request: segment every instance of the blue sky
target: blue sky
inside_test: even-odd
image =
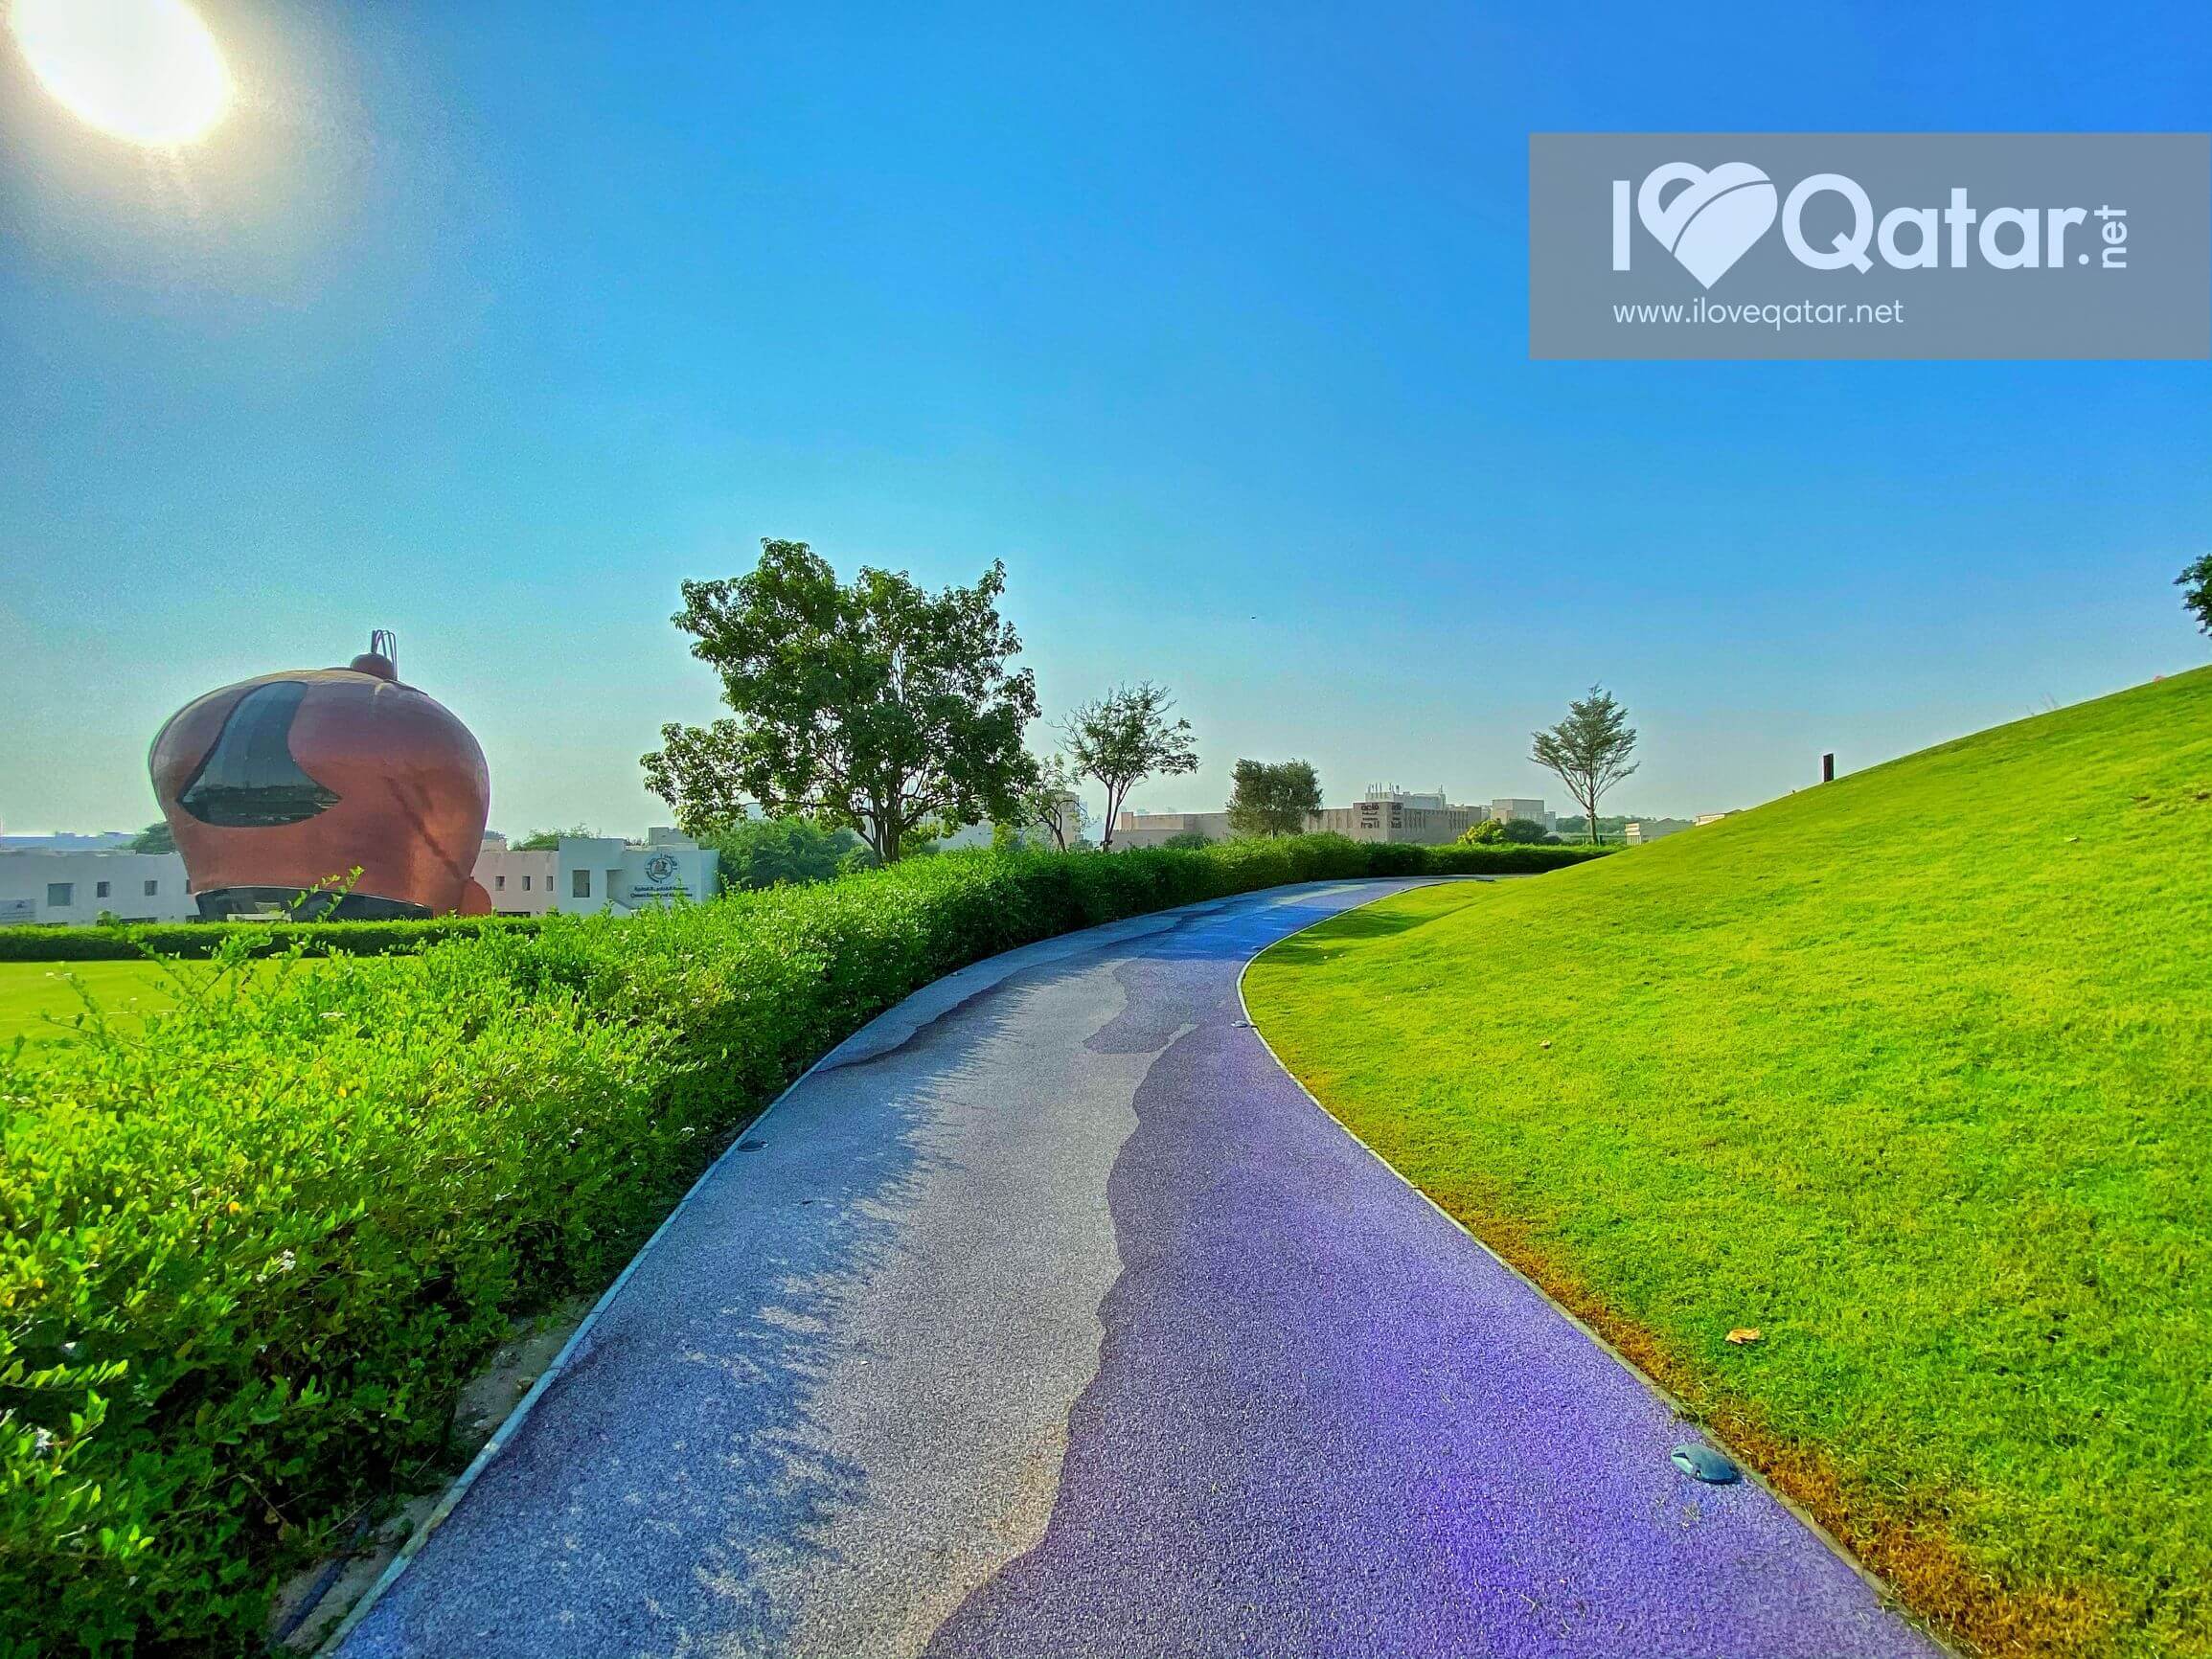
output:
[[[199,0],[244,96],[211,141],[168,162],[88,131],[0,63],[0,821],[11,829],[130,827],[153,817],[143,755],[158,721],[189,696],[249,672],[345,660],[377,625],[399,630],[405,673],[468,720],[492,761],[495,827],[657,821],[634,763],[665,719],[711,717],[717,688],[668,621],[681,578],[737,573],[766,534],[944,583],[1001,558],[1048,713],[1127,677],[1166,680],[1197,728],[1205,769],[1137,796],[1154,808],[1217,807],[1237,755],[1311,758],[1333,801],[1379,780],[1471,797],[1562,792],[1526,762],[1527,734],[1594,680],[1625,698],[1645,735],[1644,767],[1613,802],[1648,813],[1741,807],[1810,780],[1825,748],[1847,768],[2206,659],[2169,582],[2212,538],[2212,371],[2203,363],[1536,364],[1526,357],[1526,162],[1531,130],[2201,130],[2212,125],[2212,22],[2199,6],[1498,7],[760,7]]]

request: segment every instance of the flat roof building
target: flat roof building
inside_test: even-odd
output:
[[[1307,815],[1304,831],[1336,833],[1357,841],[1441,845],[1450,843],[1493,813],[1481,806],[1449,805],[1443,791],[1412,792],[1376,784],[1359,801]],[[1121,850],[1158,846],[1178,835],[1199,833],[1214,841],[1233,837],[1226,811],[1165,813],[1124,810],[1117,819],[1114,843]],[[1542,802],[1517,803],[1542,812]]]
[[[0,924],[96,924],[104,915],[130,921],[178,921],[197,919],[199,908],[189,887],[183,859],[177,852],[141,853],[113,851],[73,852],[0,852]]]
[[[714,897],[719,855],[669,828],[652,829],[642,845],[612,837],[563,837],[558,849],[531,852],[510,851],[503,836],[486,834],[473,873],[497,915],[521,916],[611,912],[626,914],[650,906]],[[115,852],[0,852],[0,924],[95,924],[105,915],[126,921],[182,921],[202,920],[180,854]]]

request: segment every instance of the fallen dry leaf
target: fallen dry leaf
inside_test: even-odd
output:
[[[1725,1339],[1730,1345],[1746,1346],[1762,1341],[1762,1331],[1755,1328],[1734,1328],[1727,1332]]]

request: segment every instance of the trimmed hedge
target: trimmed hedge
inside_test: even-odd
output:
[[[348,954],[300,972],[314,941],[295,936],[281,958],[248,961],[262,937],[227,929],[211,963],[174,965],[179,1005],[125,1034],[90,1013],[72,1042],[0,1049],[0,1656],[240,1651],[257,1645],[274,1576],[327,1547],[362,1506],[444,1467],[456,1392],[520,1314],[604,1286],[738,1127],[825,1050],[920,986],[993,952],[1097,922],[1289,881],[1425,871],[1509,873],[1594,855],[1560,848],[1403,848],[1316,836],[1112,855],[953,853],[811,887],[776,889],[663,912],[456,930],[398,960]]]
[[[187,961],[214,958],[234,938],[246,940],[253,955],[280,955],[296,948],[309,957],[342,953],[365,955],[406,954],[456,938],[471,938],[488,931],[534,930],[540,924],[537,919],[455,916],[415,920],[308,922],[230,922],[119,923],[103,926],[12,926],[0,929],[0,962],[44,962],[134,960],[152,953]]]

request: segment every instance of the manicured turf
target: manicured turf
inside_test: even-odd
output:
[[[1288,1064],[1353,1129],[1485,1239],[1597,1323],[1965,1642],[1989,1652],[2212,1653],[2212,670],[1980,734],[1592,866],[1513,883],[1424,889],[1299,936],[1263,956],[1246,980],[1253,1015]]]
[[[164,970],[150,962],[30,963],[0,963],[0,1043],[21,1034],[34,1041],[68,1037],[67,1022],[85,1011],[85,1003],[70,981],[73,975],[109,1017],[132,1021],[173,1001]],[[65,1022],[57,1027],[47,1015]]]

